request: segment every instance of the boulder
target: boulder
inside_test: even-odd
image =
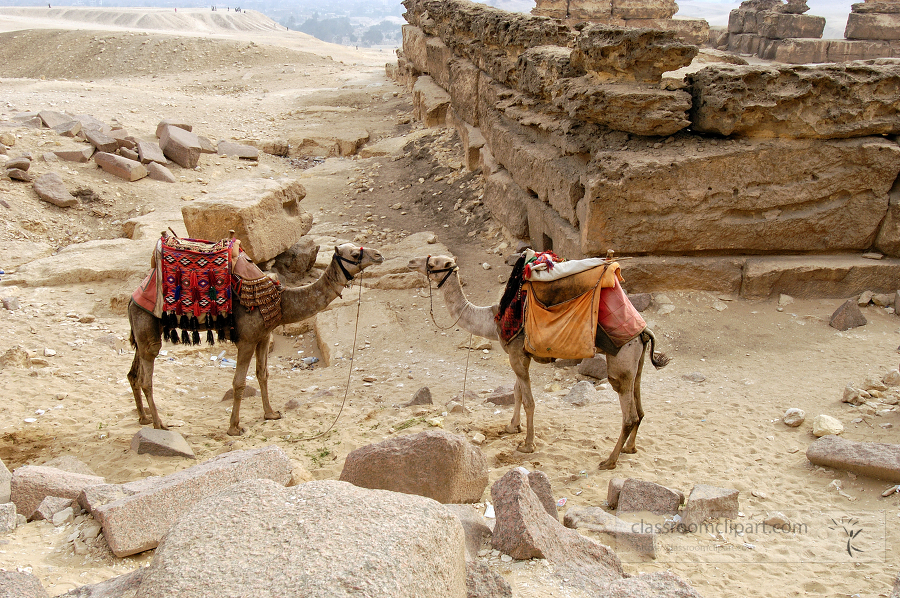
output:
[[[895,483],[900,483],[900,445],[881,443],[851,441],[835,435],[827,435],[813,441],[807,449],[806,456],[811,463],[824,467],[840,469],[858,474]]]
[[[131,450],[139,454],[148,454],[154,456],[196,458],[193,450],[181,434],[173,431],[143,427],[132,437]]]
[[[125,157],[111,153],[100,151],[94,155],[95,162],[105,171],[118,177],[131,182],[138,180],[147,176],[148,172],[145,166],[138,161],[129,159]]]
[[[136,141],[136,149],[141,163],[145,164],[156,163],[164,166],[168,164],[168,161],[158,144],[144,141]]]
[[[492,571],[488,565],[479,561],[467,562],[467,575],[466,580],[467,598],[513,598],[514,594],[510,585],[500,574]]]
[[[608,483],[607,498],[607,504],[608,508],[615,510],[618,506],[620,494],[626,480],[626,478],[612,477]]]
[[[71,498],[63,498],[51,496],[47,496],[41,502],[32,515],[31,520],[42,520],[53,521],[55,515],[66,509],[71,509],[73,504],[77,504],[76,500]]]
[[[75,120],[70,115],[50,110],[43,110],[38,113],[38,115],[46,128],[54,128],[57,126],[69,123]]]
[[[691,533],[697,532],[699,527],[706,520],[719,518],[736,519],[739,511],[738,490],[714,487],[710,485],[699,484],[694,486],[686,502],[682,517],[682,525]]]
[[[165,166],[156,162],[151,162],[146,164],[149,178],[155,180],[168,183],[176,183],[178,181],[168,168]]]
[[[217,153],[222,156],[235,157],[242,159],[254,160],[258,160],[259,156],[259,150],[253,146],[220,140],[217,146]]]
[[[487,461],[482,452],[462,436],[438,430],[428,430],[416,434],[387,439],[382,442],[362,447],[348,453],[339,479],[364,488],[382,489],[429,497],[442,503],[472,503],[480,500],[488,482]]]
[[[609,546],[619,555],[630,552],[634,552],[656,558],[657,550],[657,531],[653,525],[642,522],[638,524],[622,520],[599,507],[581,506],[573,506],[567,510],[564,519],[564,524],[567,528],[590,531],[600,535],[603,543]]]
[[[88,146],[79,149],[61,150],[54,151],[53,154],[57,156],[61,160],[81,163],[85,163],[89,161],[96,150],[93,146]]]
[[[407,407],[421,405],[432,405],[433,403],[432,395],[429,387],[425,386],[417,390],[412,399],[402,406]]]
[[[796,408],[788,408],[782,418],[783,423],[790,427],[799,427],[805,420],[805,413],[802,409]]]
[[[47,202],[63,208],[71,207],[78,204],[78,200],[68,192],[61,176],[55,172],[48,172],[37,177],[33,183],[33,188],[40,199]]]
[[[842,304],[832,315],[828,325],[838,330],[845,331],[857,327],[865,326],[868,322],[859,308],[857,301],[851,299]]]
[[[49,598],[48,594],[37,577],[30,573],[14,571],[0,571],[0,595],[11,598]]]
[[[690,112],[691,127],[695,132],[760,137],[835,139],[900,133],[900,112],[896,98],[880,93],[882,89],[900,86],[900,64],[866,64],[855,63],[796,66],[763,66],[717,65],[686,75],[693,98],[693,107]]]
[[[116,489],[96,488],[79,497],[79,503],[89,506],[96,520],[102,525],[104,535],[113,553],[122,557],[155,548],[174,522],[204,498],[215,494],[232,485],[259,479],[271,480],[283,486],[290,481],[293,466],[287,455],[279,448],[272,446],[262,448],[224,453],[205,462],[163,477],[141,482],[137,487]],[[114,498],[117,492],[127,494],[121,498]],[[110,498],[114,499],[110,502],[99,504]],[[136,493],[127,495],[136,488]]]
[[[464,531],[466,548],[466,560],[471,561],[476,559],[478,554],[485,542],[489,540],[492,534],[492,530],[484,516],[471,504],[447,504],[444,506],[459,519]]]
[[[106,483],[103,477],[79,474],[44,466],[22,466],[14,471],[11,480],[11,501],[16,505],[17,511],[30,520],[44,499],[49,496],[62,498],[71,500],[76,499],[83,490],[88,487]]]
[[[17,527],[19,517],[15,506],[16,505],[10,502],[5,503],[0,503],[0,534],[11,532]]]
[[[514,386],[507,385],[498,387],[485,397],[485,403],[491,403],[498,406],[513,405],[515,404],[515,397]]]
[[[211,190],[207,198],[192,202],[181,209],[187,231],[192,238],[211,239],[229,238],[231,229],[240,241],[242,248],[254,262],[260,263],[275,258],[300,240],[312,228],[312,218],[310,214],[301,210],[299,204],[306,194],[305,188],[296,180],[287,178],[275,179],[252,178],[228,180]]]
[[[157,125],[156,134],[157,139],[161,139],[167,126],[171,126],[176,127],[188,132],[192,132],[192,125],[187,123],[183,120],[177,119],[164,119]]]
[[[11,483],[12,475],[4,463],[0,460],[0,504],[2,504],[10,502]]]
[[[544,472],[538,471],[532,471],[528,473],[528,480],[529,486],[538,498],[547,513],[557,521],[559,517],[557,509],[556,501],[553,495],[549,478]]]
[[[617,513],[638,512],[647,512],[659,515],[669,515],[678,513],[680,506],[684,500],[684,493],[668,488],[652,482],[629,478],[623,483],[617,499]]]
[[[146,568],[141,567],[129,573],[115,577],[99,583],[84,585],[59,596],[58,598],[134,598],[146,572]]]
[[[7,168],[6,174],[11,180],[23,182],[32,182],[32,176],[27,172],[23,170],[16,168]]]
[[[492,538],[492,544],[494,548],[517,559],[545,558],[553,565],[556,575],[564,577],[573,585],[585,587],[598,594],[608,583],[622,578],[624,574],[620,560],[611,549],[563,526],[556,518],[548,516],[536,494],[531,490],[526,471],[515,467],[495,482],[490,491],[496,515],[496,522]]]
[[[213,587],[217,596],[302,596],[310,598],[338,598],[365,595],[404,598],[464,598],[466,594],[466,569],[463,531],[458,519],[443,506],[427,498],[385,491],[362,489],[336,480],[314,481],[288,489],[265,479],[239,483],[199,502],[174,524],[156,551],[137,594],[137,598],[208,598]]]
[[[829,435],[837,435],[842,433],[844,428],[842,423],[837,419],[831,416],[824,414],[820,414],[813,419],[812,426],[812,434],[818,438]]]
[[[290,278],[296,278],[304,276],[311,269],[314,264],[320,247],[310,238],[305,236],[282,253],[276,257],[273,269],[283,276]]]
[[[119,146],[118,141],[114,138],[98,129],[83,129],[81,133],[90,144],[95,147],[98,152],[111,154],[117,151]]]
[[[198,165],[201,152],[200,142],[196,135],[177,126],[169,125],[163,127],[159,139],[160,147],[167,158],[184,168],[194,168]]]
[[[608,373],[607,368],[607,364],[605,356],[601,354],[598,354],[593,357],[582,360],[578,366],[577,371],[578,375],[588,376],[600,380],[607,378]]]
[[[563,400],[572,405],[578,407],[584,406],[598,401],[602,398],[595,388],[593,383],[588,381],[582,380],[573,386]]]

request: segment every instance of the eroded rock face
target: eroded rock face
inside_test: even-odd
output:
[[[181,209],[187,231],[192,238],[216,240],[230,237],[229,230],[235,231],[235,236],[241,240],[243,250],[256,262],[262,262],[274,258],[294,245],[312,227],[312,216],[300,209],[300,202],[306,195],[305,188],[295,179],[239,179],[224,182],[211,192],[207,198],[193,202]]]
[[[690,114],[693,130],[700,132],[756,137],[831,139],[900,133],[900,96],[884,90],[900,88],[900,64],[862,64],[854,63],[813,66],[722,66],[705,69],[687,76],[693,98],[693,107]]]

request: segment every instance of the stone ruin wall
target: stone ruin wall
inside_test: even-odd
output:
[[[746,66],[717,64],[676,79],[662,75],[690,64],[699,48],[678,40],[673,32],[591,24],[574,27],[550,18],[509,13],[463,0],[405,0],[407,21],[397,63],[388,65],[389,73],[412,89],[415,116],[429,126],[454,126],[459,132],[468,169],[481,169],[486,180],[484,203],[512,235],[569,258],[602,255],[609,249],[631,257],[626,273],[630,292],[685,288],[764,297],[779,293],[801,296],[847,296],[866,288],[895,291],[900,275],[900,163],[900,96],[900,64],[875,61],[815,66]],[[868,250],[889,256],[878,261],[861,257]]]

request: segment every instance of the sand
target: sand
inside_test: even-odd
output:
[[[427,289],[387,290],[353,287],[304,334],[279,335],[270,364],[270,391],[283,419],[264,422],[258,398],[245,400],[241,413],[247,433],[238,439],[226,435],[230,404],[221,402],[234,371],[210,360],[222,350],[234,359],[233,346],[185,348],[166,345],[156,367],[155,392],[165,421],[188,440],[200,460],[228,451],[276,444],[318,479],[337,479],[346,453],[369,443],[429,428],[428,420],[470,438],[481,432],[492,482],[517,465],[546,472],[563,506],[604,506],[611,477],[637,477],[688,492],[699,483],[740,490],[741,514],[733,523],[709,533],[663,535],[657,560],[622,551],[628,573],[673,570],[705,596],[887,595],[897,574],[900,496],[881,497],[888,483],[812,466],[805,457],[814,416],[825,413],[840,419],[850,440],[898,443],[900,411],[886,404],[874,415],[841,402],[843,389],[897,368],[900,320],[880,307],[864,308],[867,326],[840,333],[827,325],[839,299],[799,299],[779,309],[778,301],[750,301],[698,292],[666,292],[675,310],[660,309],[662,297],[644,314],[672,363],[661,371],[645,368],[642,395],[646,415],[638,436],[638,454],[621,456],[616,471],[598,471],[618,435],[621,418],[616,394],[598,383],[600,397],[585,407],[573,407],[564,397],[581,376],[567,364],[533,365],[537,452],[526,455],[515,450],[523,435],[503,434],[512,410],[482,401],[488,392],[515,381],[500,347],[470,352],[459,348],[469,336],[452,325],[439,294],[431,298]],[[138,215],[171,214],[227,177],[298,176],[310,191],[301,206],[315,215],[313,234],[327,255],[329,244],[346,239],[380,248],[389,259],[414,257],[402,243],[413,233],[433,232],[438,245],[457,256],[468,297],[479,306],[495,302],[502,291],[510,242],[479,205],[480,179],[461,168],[462,158],[452,133],[423,130],[411,121],[410,94],[383,75],[390,53],[325,45],[299,33],[279,31],[251,12],[253,29],[215,22],[205,10],[169,12],[143,9],[1,9],[0,59],[4,65],[0,122],[24,111],[63,110],[117,123],[149,140],[161,118],[183,117],[212,139],[263,140],[361,130],[394,153],[373,157],[333,157],[317,162],[264,155],[257,165],[206,154],[196,172],[173,168],[179,183],[122,182],[91,165],[42,163],[40,155],[67,142],[48,130],[12,129],[19,136],[9,155],[34,154],[33,172],[61,171],[71,187],[90,187],[100,198],[76,210],[63,211],[39,202],[28,185],[0,179],[3,218],[0,266],[9,273],[70,243],[123,237],[123,222]],[[0,353],[19,345],[47,364],[1,370],[5,406],[0,415],[0,457],[9,469],[71,455],[113,483],[182,470],[193,461],[134,454],[128,447],[140,424],[125,376],[131,363],[127,321],[116,297],[129,296],[136,281],[108,279],[49,287],[11,286],[6,274],[0,297],[18,296],[21,310],[0,310]],[[152,552],[117,560],[99,539],[76,552],[69,537],[88,522],[59,526],[34,521],[0,539],[0,567],[27,569],[39,577],[51,596],[117,575],[150,562]],[[579,596],[553,578],[546,562],[486,560],[524,597]],[[776,511],[805,526],[783,535],[760,529],[758,524]],[[424,385],[432,391],[434,407],[400,408]],[[444,414],[445,406],[466,385],[468,414]],[[780,420],[791,406],[805,410],[808,420],[796,429]],[[303,355],[322,359],[313,370],[295,368]],[[863,529],[849,555],[845,528]],[[333,431],[320,439],[303,440],[331,426],[347,398]]]

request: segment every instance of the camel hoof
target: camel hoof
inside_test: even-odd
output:
[[[616,462],[605,461],[599,464],[598,469],[600,470],[610,470],[615,469],[616,465]]]
[[[243,428],[239,427],[230,427],[226,433],[230,436],[239,436],[243,434],[245,430]]]
[[[152,418],[148,416],[143,416],[145,417],[139,417],[139,424],[144,425],[149,425],[153,423],[153,422]]]
[[[523,453],[531,453],[535,452],[535,445],[532,443],[528,444],[522,443],[517,446],[517,451]]]
[[[154,428],[157,429],[165,430],[169,430],[169,427],[162,423],[158,424],[160,425],[154,425]]]
[[[630,454],[634,454],[638,452],[636,447],[627,448],[629,447],[625,447],[622,449],[622,453]]]
[[[522,428],[521,425],[519,425],[513,426],[511,423],[504,428],[505,433],[512,434],[514,434],[522,432]]]
[[[269,414],[265,414],[264,418],[267,420],[277,420],[282,418],[281,412],[280,411],[276,411]]]

